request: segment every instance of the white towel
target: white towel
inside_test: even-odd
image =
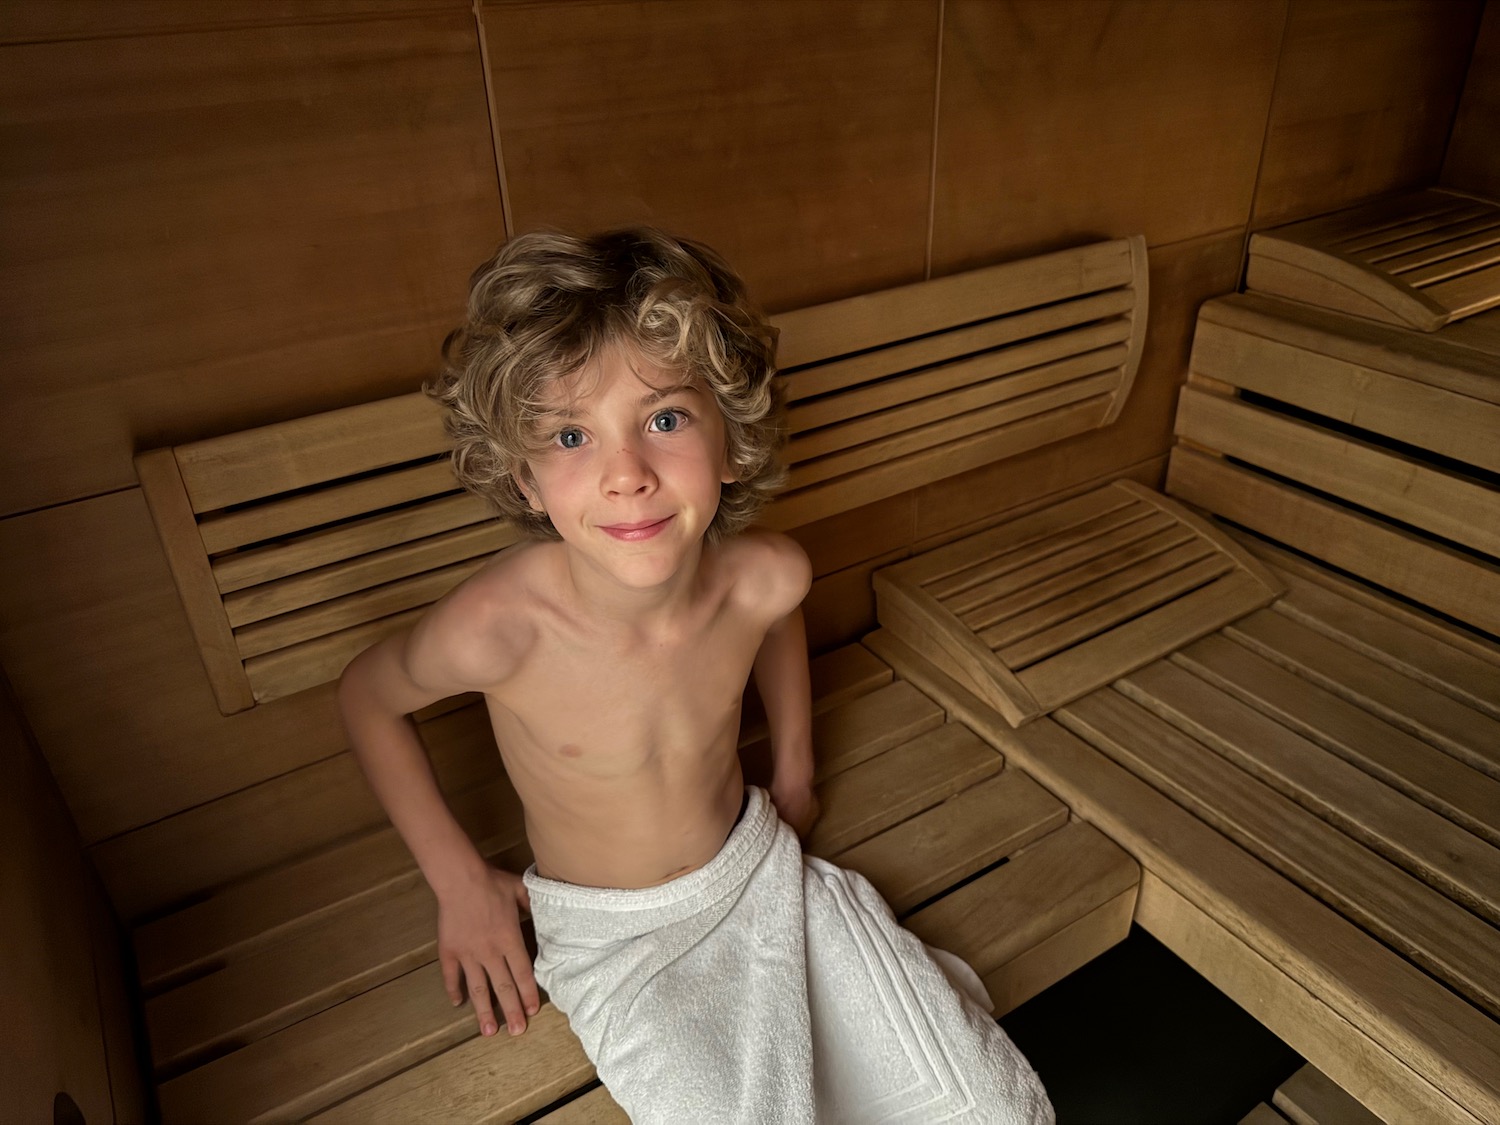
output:
[[[661,886],[636,890],[584,887],[543,878],[532,869],[525,875],[538,944],[536,978],[566,1015],[608,1090],[635,1124],[712,1125],[817,1122],[821,1124],[1051,1123],[1053,1112],[1039,1079],[1003,1031],[971,997],[959,993],[919,939],[901,928],[878,893],[859,875],[802,854],[796,836],[778,817],[765,791],[751,787],[743,814],[719,854],[704,867]],[[983,988],[968,966],[944,953],[948,969],[982,997]]]

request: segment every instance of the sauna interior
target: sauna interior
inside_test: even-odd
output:
[[[765,518],[805,547],[816,575],[806,606],[824,818],[808,847],[870,875],[911,929],[974,963],[1002,1013],[1079,970],[1138,926],[1308,1062],[1245,1122],[1496,1122],[1500,1117],[1500,12],[1495,0],[643,0],[7,0],[0,4],[0,349],[0,575],[4,787],[0,787],[0,1119],[17,1122],[624,1121],[550,1005],[518,1040],[478,1038],[469,1010],[449,1011],[435,972],[433,901],[352,763],[333,698],[341,664],[515,538],[454,495],[420,389],[460,313],[469,271],[511,233],[650,223],[709,242],[735,264],[778,325],[792,404],[792,488]],[[419,716],[438,777],[461,820],[496,863],[527,863],[517,810],[475,701],[461,698]],[[753,699],[744,712],[747,771],[765,760]]]

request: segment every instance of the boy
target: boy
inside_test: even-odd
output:
[[[799,605],[811,582],[803,552],[783,535],[740,534],[780,482],[773,331],[750,303],[738,278],[707,248],[637,229],[582,239],[539,233],[514,239],[474,275],[466,322],[445,345],[446,371],[435,394],[448,408],[456,475],[536,537],[502,554],[434,606],[410,634],[383,640],[350,663],[339,698],[357,759],[437,896],[439,957],[450,998],[459,1004],[462,979],[484,1035],[498,1031],[492,993],[512,1035],[539,1009],[537,978],[569,1020],[610,1091],[635,1121],[1049,1121],[1042,1087],[995,1023],[951,988],[936,964],[859,877],[801,854],[796,838],[816,820],[806,643]],[[408,715],[440,698],[473,690],[484,695],[506,770],[521,800],[536,864],[522,877],[487,866],[444,805]],[[771,791],[745,788],[736,749],[741,692],[753,669],[774,746]],[[521,908],[532,912],[539,950],[534,976],[518,925]],[[972,990],[983,991],[966,967],[947,965]]]

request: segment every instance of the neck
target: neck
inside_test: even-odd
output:
[[[643,628],[670,618],[688,606],[694,598],[703,563],[703,546],[700,542],[683,561],[682,565],[660,584],[642,587],[627,586],[577,553],[568,552],[567,569],[572,588],[580,607],[593,618],[627,628]]]

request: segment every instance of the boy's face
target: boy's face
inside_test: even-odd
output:
[[[722,484],[736,479],[727,464],[724,423],[715,399],[695,383],[679,386],[680,380],[621,347],[612,347],[574,376],[553,383],[547,391],[546,451],[528,461],[530,480],[521,485],[533,509],[545,512],[568,546],[630,588],[647,588],[667,582],[696,551],[716,512]]]

